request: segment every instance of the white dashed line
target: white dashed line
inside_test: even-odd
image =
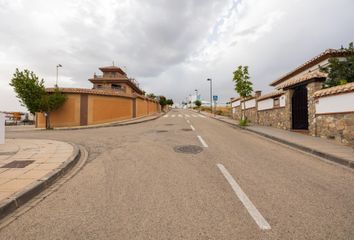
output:
[[[189,122],[191,121],[187,120],[186,119],[187,123],[191,123]]]
[[[195,131],[195,129],[191,124],[190,126],[193,131]]]
[[[164,118],[166,118],[170,115],[166,114],[168,115],[164,115]]]
[[[191,115],[185,114],[185,117],[189,118],[190,116]]]
[[[198,116],[193,114],[192,116],[194,117],[198,117]]]
[[[174,115],[171,116],[172,118],[176,116]]]
[[[199,116],[202,118],[207,118],[203,115],[199,114]]]
[[[233,190],[237,196],[243,204],[248,211],[251,216],[257,224],[261,230],[267,230],[271,229],[271,227],[254,205],[243,191],[239,185],[237,183],[232,176],[222,164],[217,164],[217,166],[231,186]]]
[[[183,116],[181,114],[177,114],[179,115],[177,116],[181,118]]]
[[[203,140],[201,136],[197,135],[199,136],[197,136],[199,140],[203,146],[203,147],[207,148],[208,146],[204,140]]]

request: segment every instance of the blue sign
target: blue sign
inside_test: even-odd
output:
[[[213,101],[218,101],[218,96],[217,95],[213,95]]]

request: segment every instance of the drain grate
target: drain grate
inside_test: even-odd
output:
[[[178,146],[174,147],[174,151],[180,153],[193,154],[197,154],[203,151],[203,148],[199,146],[195,145],[184,145],[182,146]]]
[[[155,132],[160,133],[164,133],[169,131],[167,130],[158,130]]]
[[[186,128],[180,130],[184,131],[192,131],[192,129]]]
[[[1,167],[2,168],[23,168],[34,162],[33,160],[25,160],[23,161],[13,161]]]

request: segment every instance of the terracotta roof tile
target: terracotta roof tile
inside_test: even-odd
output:
[[[346,84],[333,87],[320,90],[314,93],[314,97],[321,97],[325,96],[338,94],[348,92],[354,91],[354,82],[350,83],[348,83]]]
[[[273,92],[263,95],[258,98],[257,97],[257,101],[266,99],[274,97],[279,96],[285,93],[284,91],[276,91],[274,92]]]
[[[343,50],[339,49],[327,49],[327,50],[307,61],[292,71],[288,73],[276,80],[271,83],[270,86],[275,86],[295,75],[303,71],[312,66],[313,66],[326,59],[329,58],[337,57],[354,55],[354,51]]]
[[[313,71],[300,76],[296,78],[290,79],[277,86],[277,89],[283,89],[287,87],[291,86],[307,81],[311,79],[318,78],[326,78],[327,76],[327,74],[319,71]]]
[[[59,88],[60,91],[64,93],[77,93],[90,94],[97,95],[114,96],[131,97],[133,96],[122,92],[116,91],[107,90],[99,89],[93,89],[75,88]],[[46,91],[49,92],[54,92],[55,88],[46,88]]]

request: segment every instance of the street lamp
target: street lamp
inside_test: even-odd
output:
[[[209,78],[206,80],[210,82],[210,107],[211,113],[213,113],[212,102],[212,80],[213,79]]]
[[[63,66],[60,64],[59,63],[56,67],[56,87],[58,87],[58,68]]]

